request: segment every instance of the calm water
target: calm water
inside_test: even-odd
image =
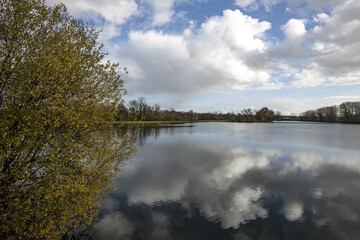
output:
[[[252,124],[234,123],[199,123],[189,127],[155,129],[151,128],[144,129],[139,140],[138,151],[120,173],[121,180],[117,181],[118,187],[102,204],[101,221],[95,225],[97,239],[291,239],[360,239],[360,125],[323,124],[307,123],[257,123]]]

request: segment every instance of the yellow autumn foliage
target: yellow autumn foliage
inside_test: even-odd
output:
[[[70,16],[62,4],[50,7],[40,0],[2,0],[0,4],[0,227],[0,239],[58,239],[81,224],[90,224],[97,214],[99,202],[112,187],[112,181],[123,162],[134,149],[134,142],[131,135],[114,132],[113,124],[116,105],[120,102],[125,92],[123,81],[118,73],[120,69],[118,65],[104,60],[103,46],[97,42],[99,31]]]

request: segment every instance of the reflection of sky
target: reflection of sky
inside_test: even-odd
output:
[[[308,125],[314,129],[318,127],[323,129],[313,130],[312,134],[303,134],[294,142],[292,138],[305,126],[295,125],[291,128],[284,124],[210,124],[197,125],[191,128],[179,128],[148,130],[147,139],[134,156],[132,163],[124,168],[120,173],[121,179],[118,183],[119,188],[103,203],[102,219],[96,227],[99,237],[105,239],[115,238],[124,239],[232,239],[260,238],[264,235],[269,239],[360,239],[360,231],[357,226],[360,222],[360,160],[359,151],[355,149],[359,142],[353,142],[352,134],[359,133],[359,127],[355,125]],[[333,134],[326,131],[330,127],[338,134],[337,138],[350,145],[344,147],[340,144],[333,148],[336,141],[327,139]],[[285,141],[287,136],[293,141]]]

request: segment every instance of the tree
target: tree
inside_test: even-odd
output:
[[[146,117],[147,114],[150,109],[150,106],[147,105],[146,100],[144,97],[140,97],[136,100],[131,100],[129,103],[129,109],[131,117],[131,120],[135,120],[133,121],[139,120],[137,121],[147,120]]]
[[[311,121],[315,121],[317,120],[316,113],[314,110],[309,110],[303,113],[303,117],[304,119],[302,120]]]
[[[114,135],[106,132],[112,130],[115,113],[115,108],[125,93],[122,79],[118,73],[119,65],[104,61],[103,46],[97,42],[99,32],[70,16],[62,4],[50,8],[42,0],[1,0],[0,7],[0,159],[0,239],[39,238],[57,239],[82,223],[89,224],[96,215],[99,202],[112,187],[111,181],[124,160],[133,150],[133,142],[129,135]]]
[[[138,101],[139,111],[140,120],[145,119],[147,110],[148,110],[148,106],[146,102],[146,99],[143,97],[139,97],[137,103]]]
[[[131,100],[129,103],[129,114],[131,118],[130,120],[135,120],[133,121],[140,120],[138,116],[139,112],[139,105],[137,101],[138,100]]]
[[[253,121],[254,121],[254,114],[252,110],[253,109],[248,108],[247,109],[243,109],[241,112],[242,116],[243,114],[244,121],[248,122]]]
[[[326,113],[326,108],[324,107],[320,107],[322,108],[319,108],[315,111],[317,118],[318,121],[325,121]]]
[[[337,113],[337,106],[328,106],[330,107],[326,107],[326,121],[329,122],[334,122],[336,121]]]
[[[126,121],[128,118],[129,113],[127,108],[126,107],[123,102],[121,102],[117,105],[116,110],[116,120],[119,121]]]
[[[346,122],[359,123],[360,121],[360,102],[344,102],[346,103],[342,103],[339,107],[340,114],[342,118],[343,121]]]
[[[265,107],[256,112],[256,116],[258,120],[258,121],[265,122],[270,122],[274,120],[274,113],[271,109],[270,111],[267,107]]]

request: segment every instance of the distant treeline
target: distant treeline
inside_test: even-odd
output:
[[[249,108],[241,110],[239,113],[221,113],[215,112],[201,113],[197,113],[191,110],[186,112],[172,110],[161,110],[160,104],[148,105],[144,97],[140,97],[136,100],[131,100],[127,106],[123,103],[117,106],[117,115],[116,120],[127,121],[201,121],[205,120],[216,121],[245,122],[267,122],[285,120],[312,121],[319,122],[332,122],[355,123],[360,123],[360,102],[346,102],[339,105],[324,107],[319,108],[315,110],[309,110],[297,116],[294,115],[288,116],[281,115],[277,110],[276,114],[273,110],[264,107],[259,110],[254,110]]]
[[[219,113],[215,112],[211,113],[197,113],[191,110],[186,112],[176,111],[174,109],[166,110],[161,110],[159,104],[151,105],[147,105],[145,97],[140,97],[136,100],[131,100],[127,106],[123,104],[118,105],[117,110],[117,120],[128,121],[198,121],[207,120],[220,121],[243,122],[270,122],[276,120],[281,120],[281,115],[278,111],[276,114],[271,110],[266,107],[259,110],[253,110],[249,108],[243,110],[239,113]]]
[[[326,107],[322,107],[315,110],[309,110],[303,113],[299,116],[297,120],[305,121],[328,122],[332,122],[355,123],[360,123],[360,102],[346,102],[339,105],[330,106]]]

